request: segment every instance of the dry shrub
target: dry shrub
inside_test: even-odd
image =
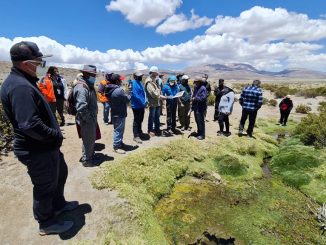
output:
[[[295,112],[298,113],[307,114],[312,110],[310,106],[302,104],[300,104],[296,107]]]

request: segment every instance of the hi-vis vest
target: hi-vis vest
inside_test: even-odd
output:
[[[40,90],[45,97],[45,99],[49,102],[56,102],[56,98],[54,93],[53,84],[51,79],[50,74],[46,74],[46,76],[41,79],[38,84],[38,86]]]
[[[107,82],[106,80],[102,80],[99,85],[98,88],[97,96],[99,101],[103,103],[108,102],[108,98],[106,97],[104,92],[105,88],[106,84],[107,86]]]

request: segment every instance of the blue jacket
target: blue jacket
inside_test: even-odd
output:
[[[199,85],[201,86],[195,87],[193,97],[192,110],[196,111],[203,112],[207,109],[207,90],[204,84]]]
[[[170,86],[170,85],[168,82],[163,86],[162,93],[165,96],[173,96],[175,95],[180,91],[178,86],[176,83],[174,86]],[[177,104],[178,98],[173,98],[175,99],[166,99],[166,102],[170,104]]]
[[[141,81],[133,80],[129,83],[131,86],[131,108],[136,109],[141,109],[146,107],[147,101],[145,90],[143,85]]]
[[[261,108],[263,101],[263,97],[262,90],[258,87],[254,85],[250,85],[245,88],[244,89],[241,94],[239,101],[240,104],[243,108],[244,109],[251,111],[259,110]]]

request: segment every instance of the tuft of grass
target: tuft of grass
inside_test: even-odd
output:
[[[295,143],[296,141],[286,142],[280,149],[279,153],[272,158],[270,165],[274,174],[281,177],[281,178],[285,183],[302,191],[315,200],[321,203],[326,201],[326,159],[324,150],[318,150],[311,147]]]
[[[248,166],[247,166],[236,157],[235,156],[227,155],[223,155],[223,156],[213,159],[214,162],[217,167],[218,171],[220,174],[225,175],[238,176],[246,174]]]

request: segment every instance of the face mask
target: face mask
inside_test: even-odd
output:
[[[87,81],[89,82],[87,83],[94,84],[96,80],[96,77],[89,77]]]
[[[37,66],[36,69],[36,76],[37,78],[41,78],[45,76],[47,71],[47,68],[45,67]]]

